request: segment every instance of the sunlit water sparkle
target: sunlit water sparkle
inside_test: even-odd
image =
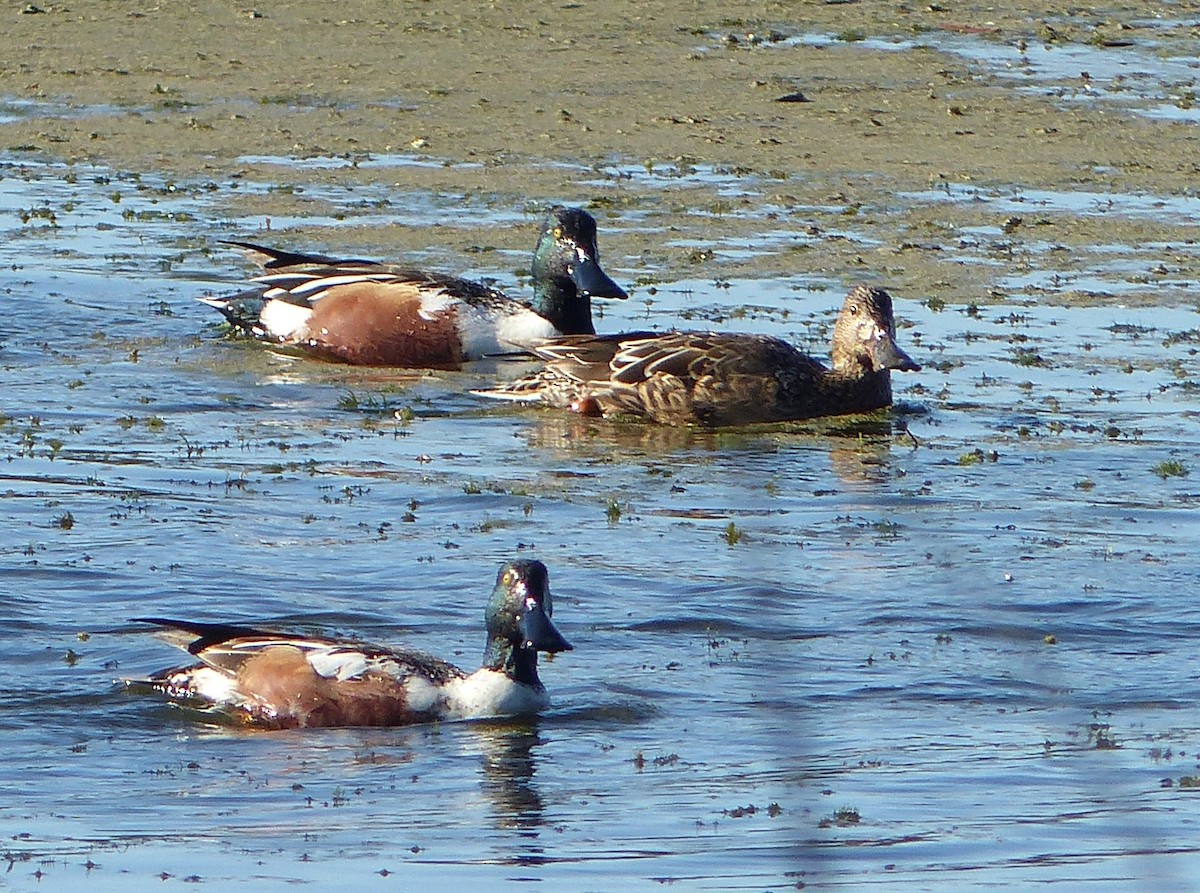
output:
[[[1196,874],[1197,680],[1198,428],[1195,307],[1060,306],[1050,299],[935,309],[896,294],[901,342],[926,368],[894,379],[901,410],[894,418],[736,433],[681,432],[488,405],[466,391],[527,367],[484,365],[456,374],[326,367],[224,340],[195,296],[233,281],[241,264],[210,241],[239,235],[237,221],[214,222],[207,189],[30,162],[5,168],[0,184],[6,329],[0,336],[4,589],[0,734],[5,758],[0,816],[9,868],[0,886],[131,890],[189,881],[258,890],[305,884],[401,887],[546,883],[558,890],[970,889],[1056,881],[1059,889],[1189,889]],[[499,562],[520,553],[549,564],[559,626],[577,647],[542,668],[556,706],[537,722],[257,734],[207,723],[114,683],[180,659],[128,620],[143,613],[252,621],[410,643],[472,667],[482,651],[482,603]],[[822,353],[842,283],[795,280],[661,283],[650,308],[633,301],[607,308],[604,329],[686,324],[779,333]],[[395,204],[419,214],[419,195]]]

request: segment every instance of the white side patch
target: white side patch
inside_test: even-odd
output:
[[[446,689],[433,683],[422,675],[414,675],[406,679],[404,684],[407,707],[411,711],[423,713],[432,711],[447,695]],[[450,685],[460,680],[453,680]]]
[[[259,316],[259,324],[267,336],[278,341],[299,341],[307,336],[307,324],[313,313],[311,308],[299,306],[283,300],[270,300],[263,307]]]
[[[456,305],[462,303],[458,298],[452,296],[442,289],[420,289],[420,304],[418,312],[423,319],[431,321],[443,314]],[[468,305],[463,303],[460,313],[468,309]]]
[[[243,702],[243,697],[236,689],[236,676],[208,667],[200,666],[182,675],[186,675],[189,689],[197,696],[218,705],[229,705]]]

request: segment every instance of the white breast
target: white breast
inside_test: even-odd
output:
[[[482,669],[464,678],[452,680],[445,685],[443,693],[446,699],[447,719],[465,719],[535,713],[549,706],[549,698],[545,691],[517,683],[503,674],[492,670]]]
[[[465,303],[458,308],[457,324],[464,345],[465,355],[470,359],[528,350],[534,345],[560,334],[556,328],[544,318],[528,309],[522,309],[514,312],[470,305]]]

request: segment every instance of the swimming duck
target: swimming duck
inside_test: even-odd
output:
[[[227,243],[247,249],[263,264],[264,274],[252,279],[253,287],[228,297],[203,296],[199,300],[219,310],[235,328],[269,343],[289,346],[316,357],[358,365],[455,368],[472,359],[527,350],[544,339],[565,334],[594,334],[590,298],[624,298],[628,295],[606,275],[599,263],[595,220],[582,209],[555,207],[547,214],[532,262],[533,302],[520,302],[481,282],[362,259],[346,260],[274,249],[247,242]]]
[[[542,371],[481,394],[502,399],[545,403],[590,415],[633,413],[667,425],[727,426],[785,421],[866,411],[892,404],[890,370],[919,370],[919,366],[897,345],[891,296],[881,288],[858,285],[847,295],[835,325],[832,340],[832,369],[775,336],[703,332],[633,333],[620,335],[563,337],[534,348],[535,355],[547,362]]]
[[[552,603],[546,566],[537,560],[515,560],[502,566],[486,610],[487,641],[482,667],[469,675],[450,663],[412,649],[374,646],[347,640],[289,635],[234,625],[193,622],[149,617],[135,620],[163,627],[159,635],[198,658],[200,663],[160,671],[144,681],[173,700],[213,709],[251,725],[269,728],[402,725],[416,723],[531,714],[548,707],[549,699],[537,672],[537,652],[557,653],[573,648],[551,623]]]

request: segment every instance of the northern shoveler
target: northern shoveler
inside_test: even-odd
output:
[[[590,298],[626,298],[627,294],[606,275],[599,263],[595,220],[582,209],[557,207],[548,213],[536,247],[532,264],[533,302],[518,301],[480,282],[368,260],[336,258],[278,250],[247,242],[229,242],[252,252],[263,265],[264,274],[251,280],[253,287],[228,297],[203,296],[199,300],[218,309],[235,328],[267,342],[291,347],[320,358],[358,365],[451,368],[481,357],[528,351],[534,344],[561,334],[594,334]]]
[[[568,336],[534,347],[534,354],[547,361],[543,371],[479,394],[516,401],[541,402],[590,415],[634,413],[668,425],[691,424],[725,426],[775,422],[866,411],[888,406],[892,401],[890,369],[912,371],[920,368],[897,344],[891,296],[881,288],[858,285],[847,296],[834,327],[832,342],[832,369],[774,336],[701,332],[638,333],[604,336]]]
[[[531,714],[548,707],[549,699],[537,672],[537,652],[557,653],[573,648],[551,623],[552,605],[546,566],[536,559],[507,562],[500,570],[486,611],[487,641],[482,668],[469,675],[452,664],[412,649],[382,647],[346,640],[288,635],[235,625],[203,623],[157,618],[135,618],[162,627],[159,634],[199,659],[197,664],[160,671],[143,681],[175,701],[209,708],[252,725],[268,728],[401,725],[414,723]]]

